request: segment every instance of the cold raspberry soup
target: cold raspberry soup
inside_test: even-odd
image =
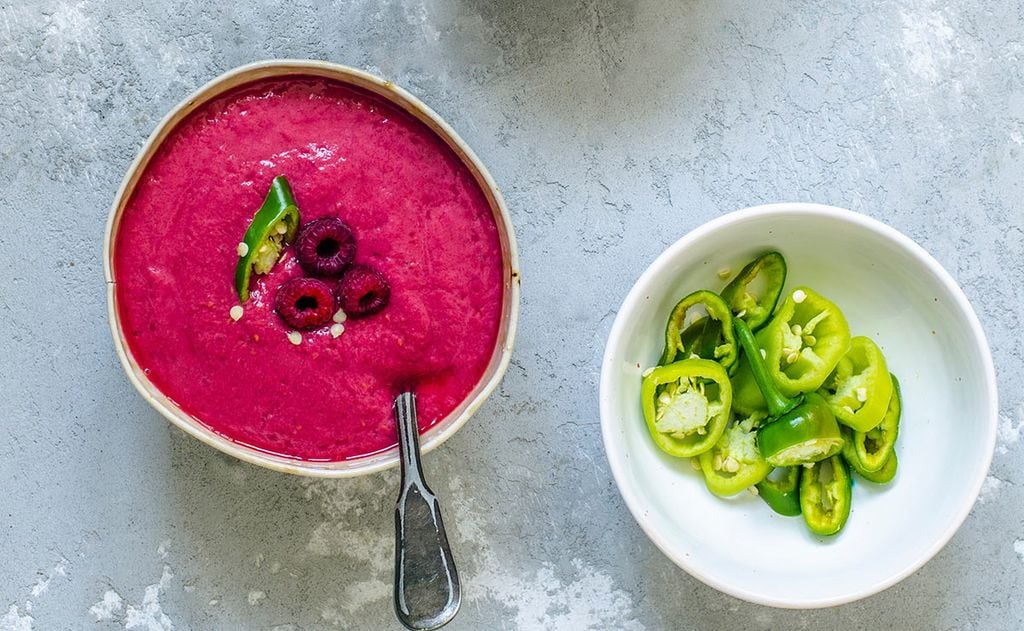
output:
[[[310,76],[252,82],[202,106],[176,127],[149,163],[124,211],[116,236],[113,264],[119,317],[131,354],[157,388],[195,418],[229,439],[272,453],[307,460],[345,460],[373,454],[396,444],[392,400],[404,385],[413,384],[418,398],[421,432],[451,413],[479,382],[494,353],[503,305],[503,261],[494,212],[472,174],[440,137],[398,107],[370,93],[339,82]],[[308,229],[307,252],[349,256],[349,241],[322,244],[342,222],[351,232],[355,258],[345,266],[347,278],[326,264],[323,277],[310,273],[284,226],[269,228],[284,244],[269,272],[251,274],[248,300],[240,299],[234,272],[247,249],[240,244],[276,177],[284,175],[298,210],[298,239],[306,225],[320,218],[334,218]],[[286,321],[279,309],[323,306],[336,295],[327,324],[300,329]],[[344,313],[343,301],[357,311],[365,306],[368,314]],[[386,303],[381,307],[380,283],[387,285]],[[306,310],[302,317],[320,318],[317,312]]]

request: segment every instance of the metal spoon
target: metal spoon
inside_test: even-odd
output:
[[[443,524],[437,498],[424,481],[421,466],[415,396],[412,392],[404,392],[395,399],[394,408],[398,431],[402,480],[395,516],[396,529],[395,582],[394,593],[396,613],[403,626],[416,631],[426,631],[439,628],[451,621],[459,610],[461,599],[460,583]]]

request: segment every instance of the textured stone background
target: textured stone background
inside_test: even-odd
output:
[[[196,87],[233,66],[268,57],[323,58],[370,70],[402,84],[437,109],[476,149],[506,193],[521,244],[524,313],[515,359],[500,391],[459,435],[426,459],[429,476],[445,502],[466,588],[466,603],[453,629],[1024,629],[1024,396],[1024,283],[1024,165],[1024,19],[1018,2],[734,2],[662,0],[421,0],[320,2],[42,1],[0,2],[0,218],[0,423],[0,629],[395,629],[390,598],[394,473],[345,482],[306,481],[234,462],[173,430],[134,393],[117,364],[107,330],[100,251],[107,208],[132,157],[164,112]],[[992,341],[1002,401],[998,450],[982,498],[954,540],[921,571],[881,595],[833,610],[789,613],[747,604],[704,587],[662,556],[635,525],[614,487],[600,444],[596,395],[599,359],[615,310],[634,279],[667,244],[713,216],[748,205],[781,200],[832,202],[882,219],[921,242],[961,281]]]

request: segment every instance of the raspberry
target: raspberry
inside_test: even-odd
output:
[[[349,227],[339,219],[332,217],[324,217],[305,224],[300,230],[295,241],[295,252],[301,267],[308,273],[315,276],[338,277],[354,258],[356,250],[355,239]]]
[[[380,272],[370,267],[363,265],[352,265],[346,272],[339,283],[337,293],[339,305],[344,312],[350,316],[356,318],[371,315],[383,309],[388,303],[390,296],[390,288],[386,280]]]
[[[330,285],[324,281],[308,278],[295,278],[282,284],[277,291],[274,302],[275,310],[284,321],[296,329],[312,329],[330,322],[335,309],[335,301]]]

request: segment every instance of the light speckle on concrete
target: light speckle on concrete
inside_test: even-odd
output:
[[[504,192],[517,230],[523,276],[523,310],[515,356],[502,386],[469,424],[424,463],[441,501],[464,584],[465,605],[451,629],[657,629],[678,627],[774,629],[1024,629],[1024,337],[1024,77],[1024,3],[922,0],[752,2],[683,0],[353,0],[343,3],[255,0],[243,4],[40,0],[0,4],[0,182],[5,183],[0,236],[0,383],[5,439],[0,442],[0,631],[60,628],[191,629],[219,628],[396,629],[391,596],[394,472],[343,482],[308,481],[259,469],[222,456],[170,427],[133,392],[114,355],[107,325],[100,251],[107,209],[134,155],[163,113],[198,86],[236,65],[271,57],[323,58],[375,72],[414,92],[445,117],[483,159]],[[694,227],[729,210],[789,199],[836,204],[882,219],[921,243],[953,274],[975,306],[993,349],[1001,400],[998,449],[981,501],[944,551],[901,584],[859,603],[812,612],[770,610],[722,595],[676,568],[642,535],[615,490],[601,447],[596,396],[602,348],[618,306],[634,280],[662,249]]]
[[[990,475],[985,478],[976,503],[980,504],[984,504],[992,501],[996,498],[1003,483],[999,478]]]
[[[119,594],[113,590],[107,590],[104,594],[102,599],[90,607],[89,612],[94,616],[96,621],[112,620],[115,614],[121,613],[123,601]]]
[[[997,451],[1001,454],[1007,454],[1010,448],[1015,445],[1019,441],[1024,430],[1024,405],[1018,407],[1013,419],[1010,414],[1000,414],[997,436]]]

